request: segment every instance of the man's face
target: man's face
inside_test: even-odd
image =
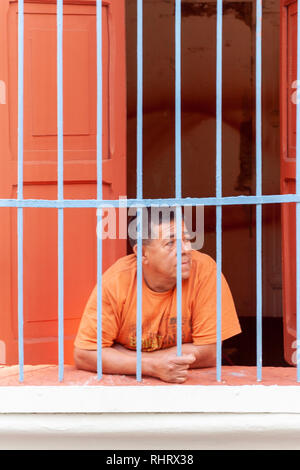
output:
[[[172,279],[176,280],[177,274],[177,249],[176,222],[164,222],[160,225],[155,225],[152,229],[154,232],[156,238],[151,240],[150,243],[144,246],[144,260],[146,261],[148,270],[150,269],[153,273],[164,277],[171,280]],[[186,279],[190,276],[191,262],[191,245],[189,233],[188,233],[184,223],[182,225],[182,265],[182,279]]]

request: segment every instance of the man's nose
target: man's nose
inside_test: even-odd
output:
[[[182,240],[182,253],[185,253],[190,251],[191,249],[191,242],[188,240]]]

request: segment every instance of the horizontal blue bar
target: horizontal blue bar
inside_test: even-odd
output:
[[[173,207],[180,206],[195,206],[199,205],[208,206],[245,205],[265,204],[284,203],[295,203],[300,202],[300,194],[284,194],[280,195],[252,196],[220,197],[196,198],[181,198],[151,199],[131,199],[109,200],[92,200],[60,200],[27,199],[23,200],[13,199],[0,199],[0,208],[16,208],[20,207],[27,208],[95,208],[105,208],[120,207],[124,208],[129,207],[151,207],[152,205]]]

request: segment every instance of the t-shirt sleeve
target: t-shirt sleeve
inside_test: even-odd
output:
[[[95,286],[87,302],[79,327],[77,335],[75,340],[74,345],[80,349],[93,350],[97,350],[97,286]],[[119,327],[119,319],[116,302],[107,286],[103,286],[102,293],[102,347],[111,347],[118,335]]]
[[[208,256],[205,259],[205,265],[201,267],[201,273],[199,276],[198,285],[195,291],[192,326],[192,340],[195,345],[213,344],[217,342],[217,273],[215,261]],[[222,273],[222,302],[221,333],[222,341],[242,332],[241,330],[234,303],[230,289],[224,276]]]

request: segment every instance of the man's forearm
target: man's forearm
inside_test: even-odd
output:
[[[133,350],[131,354],[126,354],[124,347],[123,349],[112,347],[102,349],[102,369],[104,374],[135,375],[136,373],[136,354]],[[80,350],[77,347],[74,354],[76,366],[81,369],[93,372],[97,372],[97,351]],[[143,356],[142,359],[142,370],[145,375],[155,376],[152,364],[151,358]]]
[[[179,358],[177,355],[177,348],[173,347],[155,351],[142,353],[142,374],[145,376],[151,376],[167,382],[183,383],[188,377],[187,372],[189,368],[198,368],[211,367],[215,365],[215,345],[211,345],[197,346],[191,343],[186,343],[182,345],[182,354]],[[126,349],[118,343],[110,347],[102,349],[102,370],[104,374],[132,375],[136,375],[137,359],[136,351]],[[77,368],[84,370],[95,372],[97,371],[97,351],[91,351],[75,348],[74,357]]]
[[[191,343],[183,343],[182,346],[182,354],[194,354],[196,358],[193,364],[190,365],[189,368],[199,368],[214,367],[216,362],[216,344],[204,345],[198,346]],[[151,360],[151,358],[156,360],[158,359],[162,359],[167,355],[171,353],[177,354],[177,346],[168,348],[162,349],[149,352],[142,352],[142,358]],[[136,351],[130,350],[124,347],[119,344],[115,344],[113,348],[123,352],[128,356],[135,357],[136,355]]]
[[[216,363],[216,346],[215,344],[199,346],[192,343],[186,343],[182,345],[182,352],[186,354],[190,354],[191,353],[195,355],[196,359],[193,364],[190,365],[190,368],[198,368],[215,367]]]

